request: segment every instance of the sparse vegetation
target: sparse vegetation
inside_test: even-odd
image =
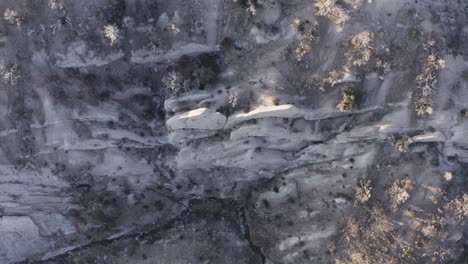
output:
[[[296,48],[295,50],[294,48],[294,54],[296,58],[298,61],[302,61],[303,57],[309,52],[310,52],[312,48],[310,43],[303,41],[301,42],[300,42]]]
[[[336,264],[377,264],[426,263],[435,262],[444,264],[451,252],[449,247],[441,243],[436,238],[440,236],[447,222],[446,213],[437,208],[429,212],[413,206],[402,212],[393,210],[388,212],[380,203],[372,200],[368,203],[359,205],[359,217],[348,217],[343,228],[343,236],[346,249],[342,257],[336,259]],[[464,209],[460,209],[463,202],[467,205],[468,194],[465,201],[458,199],[446,207],[453,212],[457,209],[459,213],[457,215],[458,219]],[[407,179],[395,182],[394,186],[398,186],[400,190],[414,187],[414,182]]]
[[[246,9],[247,11],[253,15],[257,14],[256,13],[256,9],[258,8],[258,0],[232,0],[237,3],[242,7]]]
[[[431,194],[429,197],[429,198],[434,204],[438,204],[442,197],[445,193],[441,188],[430,186],[423,184],[422,186],[428,190]]]
[[[344,87],[342,90],[342,98],[341,102],[337,105],[337,107],[340,111],[344,112],[353,110],[357,108],[357,100],[356,95],[353,89],[349,87]]]
[[[419,35],[419,31],[415,29],[411,29],[408,33],[408,37],[412,40],[416,40],[417,39]]]
[[[312,87],[317,88],[324,92],[325,91],[339,83],[343,80],[347,73],[344,68],[343,70],[334,69],[324,75],[319,77],[315,76],[310,79],[307,83],[308,87]]]
[[[351,5],[352,5],[353,8],[357,8],[365,2],[367,0],[345,0],[343,1]]]
[[[336,264],[359,264],[392,263],[397,264],[398,259],[391,255],[391,249],[394,250],[394,245],[390,240],[392,235],[396,234],[396,224],[389,220],[383,209],[379,205],[375,205],[372,207],[367,209],[365,215],[361,215],[359,219],[353,218],[349,218],[344,229],[344,236],[346,240],[347,248],[345,255],[343,258],[336,259]]]
[[[421,233],[427,237],[434,237],[437,235],[441,228],[441,225],[439,221],[424,221],[421,227]]]
[[[339,79],[342,79],[344,75],[344,72],[339,70],[331,70],[326,76],[321,79],[321,84],[322,82],[323,86],[321,86],[322,91],[326,89],[322,87],[324,86],[328,87],[333,86],[341,80]]]
[[[64,9],[64,5],[62,0],[49,0],[49,7],[54,10],[62,10]]]
[[[241,110],[245,111],[249,109],[250,107],[251,102],[253,98],[253,92],[251,91],[242,91],[238,89],[231,89],[229,92],[228,99],[230,106],[235,110]]]
[[[437,81],[436,75],[439,70],[445,67],[445,61],[438,56],[435,51],[435,41],[429,40],[427,44],[425,45],[425,49],[429,51],[429,55],[424,60],[422,72],[416,77],[417,85],[421,89],[422,97],[417,100],[415,104],[416,112],[419,116],[433,113],[432,100],[431,96],[433,95]]]
[[[452,212],[456,219],[461,221],[463,218],[468,216],[468,194],[463,194],[463,196],[459,197],[452,201],[447,204],[446,205],[446,209],[451,212]]]
[[[468,81],[468,70],[464,70],[462,73],[462,76],[465,81]]]
[[[346,22],[350,20],[349,12],[344,9],[344,8],[340,6],[336,0],[318,0],[315,4],[316,14],[320,16],[325,16],[331,20],[336,24],[341,26],[345,24]]]
[[[317,27],[317,23],[315,22],[313,23],[309,21],[306,21],[302,22],[298,19],[297,18],[294,22],[300,35],[299,39],[302,39],[293,51],[293,52],[295,56],[298,61],[302,61],[303,57],[312,50],[312,41],[317,40],[318,37],[316,35]]]
[[[164,86],[170,90],[171,94],[176,95],[186,92],[190,90],[190,82],[181,76],[181,74],[175,71],[169,71],[163,78],[163,80]]]
[[[298,19],[297,19],[293,22],[297,25],[297,29],[303,38],[304,37],[310,41],[313,41],[318,39],[317,32],[318,23],[314,21],[315,22],[305,21],[301,21]]]
[[[360,233],[360,229],[358,221],[356,218],[351,217],[347,219],[346,224],[344,229],[344,233],[346,236],[346,238],[349,242],[352,238],[357,237],[358,237]]]
[[[418,87],[422,89],[422,95],[426,97],[431,96],[435,88],[433,87],[437,84],[436,73],[437,71],[445,67],[445,60],[440,59],[436,54],[432,53],[426,58],[423,69],[423,72],[416,77],[418,83]]]

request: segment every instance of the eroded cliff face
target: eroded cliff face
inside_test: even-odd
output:
[[[467,177],[468,173],[468,115],[466,11],[468,7],[463,1],[349,0],[172,0],[55,0],[29,1],[5,0],[0,3],[0,56],[0,263],[335,263],[339,264],[410,263],[462,263],[466,258],[466,217],[468,213]]]

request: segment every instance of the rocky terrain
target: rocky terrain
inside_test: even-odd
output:
[[[468,258],[468,192],[468,44],[468,2],[459,0],[48,0],[2,0],[0,9],[0,263],[195,264],[201,263],[272,264],[333,263],[340,264],[463,264]]]

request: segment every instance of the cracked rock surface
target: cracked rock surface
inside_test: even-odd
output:
[[[462,264],[467,260],[468,170],[467,1],[456,0],[142,0],[4,0],[0,2],[0,264],[128,263],[195,264],[209,263],[284,264],[320,263],[350,264]]]

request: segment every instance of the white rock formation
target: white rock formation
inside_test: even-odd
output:
[[[223,128],[226,122],[226,117],[218,112],[211,110],[207,108],[201,108],[193,110],[184,113],[178,114],[174,116],[167,120],[167,125],[171,130],[180,129],[197,129],[214,130],[218,130]]]

